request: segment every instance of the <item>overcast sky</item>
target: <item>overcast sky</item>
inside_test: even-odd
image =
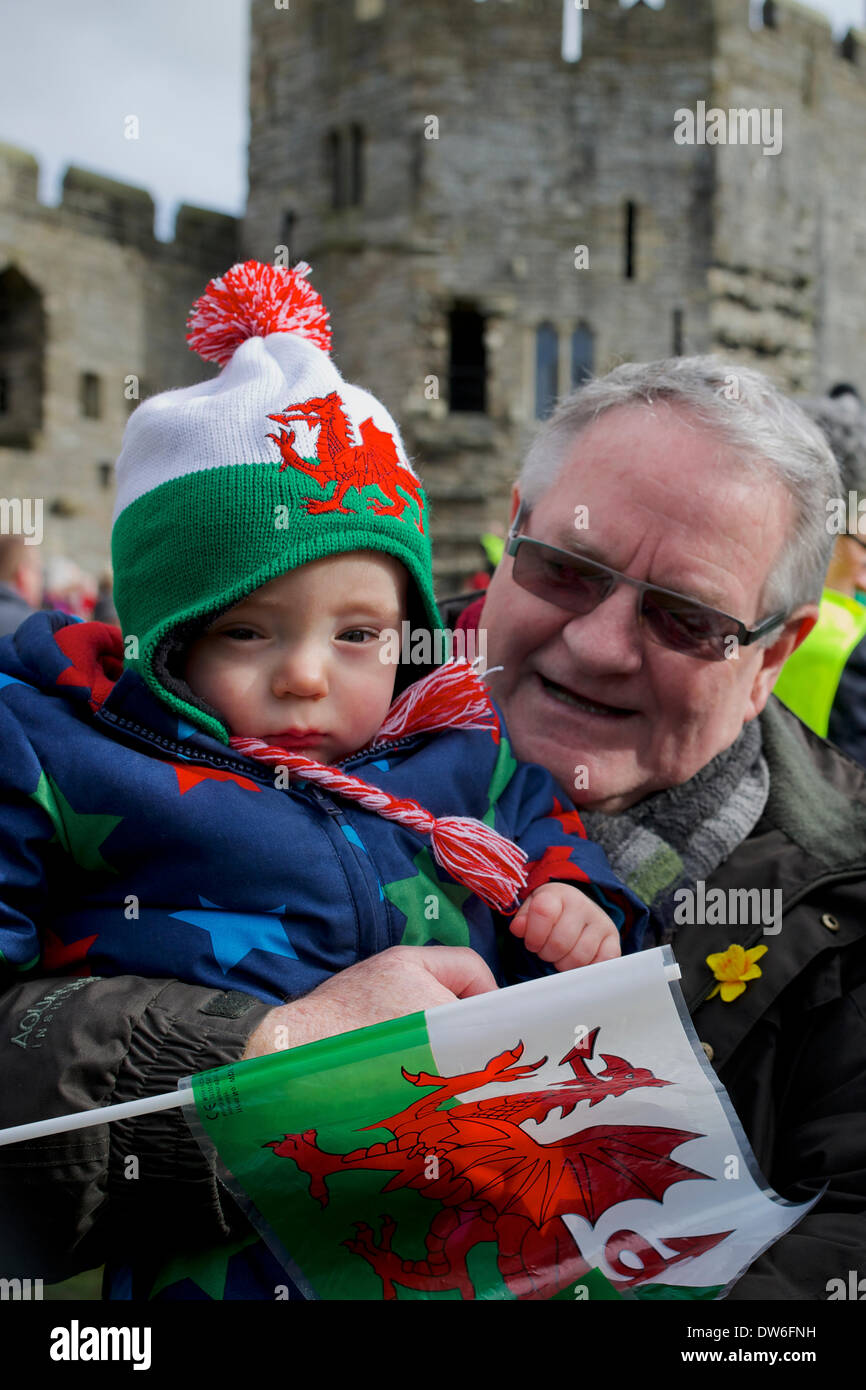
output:
[[[37,0],[3,0],[0,15],[0,141],[26,148],[40,160],[40,197],[48,203],[59,201],[62,174],[70,162],[148,189],[157,202],[157,235],[170,237],[177,205],[182,201],[237,214],[243,210],[246,192],[248,0]],[[831,17],[838,33],[864,21],[865,0],[814,0],[814,6]],[[124,121],[130,115],[139,117],[139,139],[124,138]]]

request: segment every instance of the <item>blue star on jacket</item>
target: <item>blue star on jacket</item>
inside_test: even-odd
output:
[[[286,911],[285,904],[262,913],[242,913],[227,911],[199,895],[203,910],[190,909],[169,914],[174,918],[187,922],[208,932],[211,938],[213,954],[224,974],[235,967],[251,950],[258,949],[275,955],[299,959],[292,945],[281,917]]]

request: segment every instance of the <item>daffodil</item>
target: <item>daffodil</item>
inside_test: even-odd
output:
[[[767,945],[761,945],[748,950],[737,944],[732,944],[725,952],[715,953],[706,957],[706,962],[719,982],[708,998],[714,997],[719,991],[723,1002],[729,1002],[736,998],[745,990],[747,981],[760,977],[762,973],[756,963],[768,950]]]

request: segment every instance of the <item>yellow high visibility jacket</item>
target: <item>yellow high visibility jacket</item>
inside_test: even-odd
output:
[[[843,671],[854,649],[866,635],[866,608],[855,600],[831,589],[824,589],[822,597],[818,621],[814,629],[785,663],[774,687],[774,694],[809,727],[823,738],[827,736],[830,715]]]

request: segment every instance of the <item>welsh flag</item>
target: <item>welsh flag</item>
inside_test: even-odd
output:
[[[707,1062],[685,1008],[669,946],[531,982],[190,1078],[196,1104],[185,1108],[203,1146],[215,1145],[222,1174],[287,1272],[308,1297],[330,1300],[720,1298],[758,1255],[791,1227],[811,1206],[785,1203],[763,1180],[724,1090]]]

